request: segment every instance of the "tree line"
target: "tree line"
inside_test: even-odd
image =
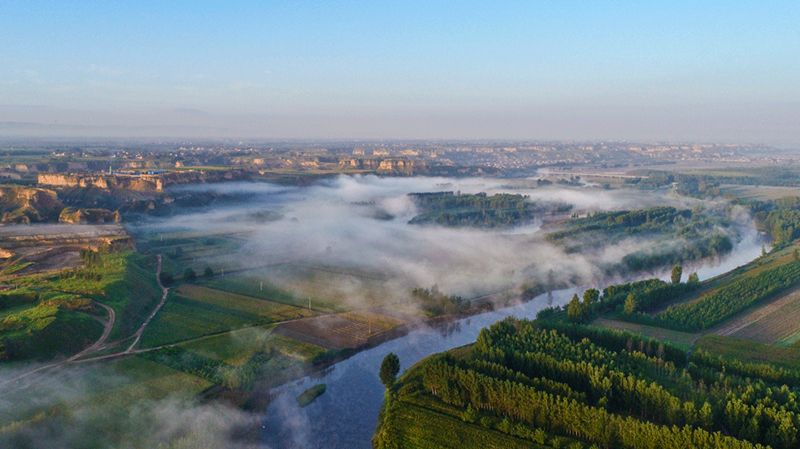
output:
[[[658,325],[681,330],[694,331],[711,327],[752,305],[762,301],[800,282],[800,262],[793,261],[779,267],[763,271],[753,276],[740,279],[730,283],[702,297],[697,301],[691,303],[674,305],[652,318],[652,323]],[[650,319],[642,315],[641,319]]]

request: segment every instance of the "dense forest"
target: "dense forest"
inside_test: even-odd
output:
[[[387,392],[373,444],[376,448],[477,447],[664,448],[788,448],[799,445],[800,401],[795,385],[782,384],[783,379],[798,379],[798,374],[781,368],[782,377],[762,366],[711,357],[701,351],[691,355],[668,344],[632,334],[546,320],[534,321],[507,319],[483,330],[473,345],[430,357],[410,368]]]
[[[452,227],[505,227],[517,225],[533,219],[538,214],[551,213],[564,213],[572,209],[570,205],[559,203],[555,204],[545,203],[539,204],[530,201],[528,196],[516,194],[497,194],[490,196],[483,192],[475,194],[462,194],[458,192],[427,192],[425,193],[412,193],[408,195],[423,213],[411,219],[408,224],[434,224]]]

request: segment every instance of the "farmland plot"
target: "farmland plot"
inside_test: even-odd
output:
[[[777,299],[742,316],[731,323],[714,332],[718,335],[735,337],[756,342],[789,346],[800,338],[800,288],[795,288]]]
[[[369,337],[391,330],[391,318],[387,317],[374,321],[363,315],[355,317],[350,314],[342,315],[331,315],[282,323],[276,327],[275,332],[288,337],[328,349],[335,350],[358,347],[367,343]]]
[[[168,302],[143,335],[143,345],[150,347],[192,339],[207,335],[244,327],[312,316],[315,312],[292,306],[250,297],[193,285],[182,285]]]

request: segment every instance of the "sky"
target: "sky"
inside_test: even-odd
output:
[[[217,135],[281,138],[464,138],[589,140],[596,139],[714,140],[776,142],[800,141],[800,1],[753,2],[415,1],[229,1],[4,1],[0,14],[0,122],[27,122],[45,125],[83,125],[91,132],[127,128],[127,132],[193,132]]]

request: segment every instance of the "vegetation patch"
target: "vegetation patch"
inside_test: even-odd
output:
[[[659,448],[754,448],[769,445],[775,449],[795,447],[799,443],[796,417],[800,409],[798,394],[784,384],[783,379],[794,379],[800,372],[789,368],[766,370],[764,365],[711,357],[704,350],[694,354],[687,366],[687,353],[665,343],[625,333],[551,321],[528,321],[509,318],[482,330],[473,346],[427,358],[409,369],[387,393],[373,444],[377,447],[460,447],[440,440],[442,434],[454,440],[483,427],[487,432],[473,438],[485,438],[475,445],[465,440],[466,447],[513,447],[510,437],[555,447],[569,447],[570,439],[577,442],[573,447]],[[443,426],[448,432],[430,432]],[[447,420],[435,420],[435,415],[446,416]]]
[[[310,360],[322,354],[325,350],[317,346],[295,340],[273,333],[274,325],[265,325],[236,330],[189,341],[179,344],[182,348],[196,352],[206,357],[224,362],[230,365],[237,366],[244,364],[257,352],[277,353],[301,360]]]
[[[794,261],[770,270],[766,270],[754,276],[737,280],[726,285],[692,303],[676,305],[657,315],[656,320],[664,325],[678,329],[693,330],[709,328],[755,304],[764,300],[797,284],[800,280],[800,262]]]
[[[546,238],[551,242],[564,247],[567,252],[578,252],[585,251],[589,248],[602,247],[612,244],[622,244],[624,240],[636,236],[661,240],[660,244],[653,245],[647,249],[627,254],[619,261],[601,267],[609,276],[618,273],[624,274],[634,271],[649,271],[689,261],[721,256],[730,253],[733,247],[732,237],[736,234],[730,227],[730,220],[723,211],[703,210],[679,210],[673,207],[654,207],[649,209],[630,211],[597,212],[586,217],[570,220],[565,229],[549,233]]]
[[[18,288],[0,293],[0,360],[21,360],[31,358],[46,358],[61,354],[75,354],[102,335],[103,326],[90,315],[96,313],[92,300],[113,307],[117,315],[111,337],[129,336],[160,299],[161,291],[155,280],[155,266],[152,258],[129,251],[99,251],[84,250],[80,253],[85,267],[63,270],[58,274],[34,274],[13,279]]]
[[[243,295],[302,308],[309,308],[309,298],[298,297],[283,289],[278,288],[262,278],[247,276],[226,276],[214,278],[206,284],[210,288]],[[348,310],[344,306],[327,301],[321,301],[318,299],[314,299],[311,307],[314,311],[325,312],[336,312]]]
[[[296,400],[301,408],[305,407],[311,404],[318,397],[323,394],[326,390],[326,384],[319,384],[306,389],[304,392],[297,396]]]
[[[205,335],[227,331],[238,328],[311,316],[315,313],[299,308],[203,287],[183,284],[171,297],[144,333],[142,341],[144,346],[151,347],[198,338]]]
[[[598,318],[592,322],[592,326],[631,332],[655,339],[668,342],[678,347],[686,350],[690,349],[700,335],[688,333],[663,328],[616,320],[605,318]]]
[[[422,211],[426,212],[411,219],[408,224],[434,224],[452,227],[484,227],[488,228],[513,226],[532,219],[538,214],[568,212],[572,206],[565,204],[550,204],[546,203],[538,204],[530,201],[529,197],[517,194],[497,194],[489,196],[482,192],[477,194],[465,194],[449,192],[431,192],[429,193],[412,193],[408,195]]]
[[[707,335],[697,340],[694,348],[698,351],[703,351],[710,357],[721,357],[727,361],[758,365],[765,364],[770,364],[793,370],[800,370],[800,348],[783,347],[736,338],[716,335]]]
[[[272,321],[279,321],[304,317],[314,315],[306,309],[273,302],[256,298],[189,284],[184,284],[177,288],[176,294],[184,298],[217,307],[223,307],[245,313],[260,316]]]

